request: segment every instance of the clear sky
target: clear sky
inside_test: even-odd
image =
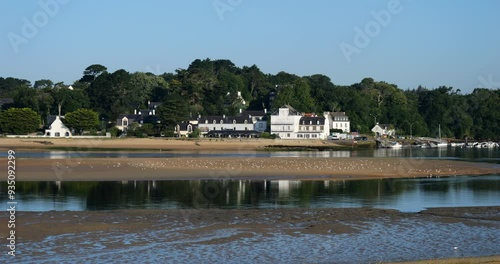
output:
[[[91,64],[102,64],[112,71],[122,68],[130,72],[147,71],[159,74],[187,67],[195,58],[228,59],[240,67],[256,64],[265,73],[275,74],[284,71],[302,76],[319,73],[329,76],[336,85],[348,85],[359,82],[365,77],[397,84],[401,89],[414,88],[420,85],[430,88],[445,85],[460,89],[466,94],[476,87],[499,88],[500,81],[500,1],[494,0],[398,0],[315,0],[196,0],[192,1],[178,0],[103,0],[2,0],[0,4],[0,76],[28,79],[32,82],[45,78],[70,84],[81,77],[84,69]]]

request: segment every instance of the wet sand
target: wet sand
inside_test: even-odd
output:
[[[332,263],[349,263],[349,257],[356,263],[365,258],[371,263],[382,261],[409,260],[452,257],[473,256],[480,250],[498,253],[500,240],[500,207],[474,207],[470,208],[436,208],[415,213],[403,213],[393,210],[361,208],[309,209],[222,210],[214,209],[168,210],[131,210],[67,212],[18,212],[16,226],[18,249],[21,253],[19,260],[38,261],[48,260],[71,261],[77,259],[82,261],[110,259],[114,261],[132,259],[151,244],[155,254],[143,256],[143,260],[158,260],[167,255],[172,262],[189,260],[193,262],[214,260],[215,256],[222,262],[230,261],[256,262],[246,258],[245,253],[260,259],[247,251],[232,255],[233,246],[240,250],[249,246],[261,251],[256,254],[268,257],[266,262],[279,260],[297,262],[320,262],[312,256],[329,256],[322,262]],[[299,254],[288,252],[287,245],[299,251],[309,250],[313,255],[304,259]],[[312,245],[286,244],[303,240],[326,241],[322,243]],[[8,227],[0,224],[0,238],[5,241]],[[356,252],[328,252],[332,246]],[[191,256],[175,255],[174,250],[193,252]],[[331,246],[328,241],[352,241],[353,246],[345,242]],[[7,212],[1,212],[0,222],[7,222]],[[500,261],[500,256],[487,258],[492,263]],[[430,244],[438,249],[431,251],[424,248]],[[473,262],[459,263],[478,263],[481,258],[472,258]],[[364,245],[359,239],[369,243]],[[368,245],[374,248],[364,249]]]
[[[465,175],[477,175],[496,174],[500,173],[500,166],[493,164],[458,161],[394,158],[308,158],[278,157],[268,158],[250,157],[248,158],[153,158],[149,159],[135,158],[104,158],[38,159],[24,159],[20,158],[16,160],[16,175],[18,181],[89,181],[152,180],[213,179],[329,179],[333,180],[417,177],[435,177]],[[7,164],[5,157],[0,162]]]

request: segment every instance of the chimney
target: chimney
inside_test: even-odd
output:
[[[267,114],[267,110],[268,109],[264,108],[264,113]]]
[[[148,108],[151,103],[150,100],[148,100]]]
[[[137,115],[137,111],[138,110],[134,109],[134,115]]]
[[[226,117],[224,113],[223,116],[224,119]]]
[[[242,113],[242,109],[240,107],[239,111],[240,115]]]
[[[152,110],[153,115],[157,114],[155,113],[155,109]]]

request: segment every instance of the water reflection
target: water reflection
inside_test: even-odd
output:
[[[500,205],[500,175],[493,176],[469,177],[454,177],[431,179],[394,179],[351,181],[298,181],[278,180],[274,181],[222,180],[164,181],[81,182],[17,182],[16,187],[16,198],[18,202],[18,210],[25,211],[70,210],[78,211],[91,210],[125,209],[129,208],[142,209],[213,208],[318,208],[363,207],[386,208],[415,212],[430,207],[482,206],[491,205]],[[7,202],[6,192],[1,192],[0,202]],[[6,182],[1,182],[0,190],[6,190]]]

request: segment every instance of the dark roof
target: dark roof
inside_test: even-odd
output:
[[[117,126],[122,126],[122,121],[125,116],[128,120],[129,124],[132,122],[136,121],[139,117],[140,119],[140,115],[130,114],[120,114],[117,119]]]
[[[391,124],[379,124],[377,125],[383,129],[390,129],[392,126],[393,128],[395,127]]]
[[[345,112],[331,112],[330,114],[333,116],[346,116]]]
[[[49,125],[53,123],[56,119],[57,115],[50,115],[48,116],[47,117],[47,125]],[[61,121],[64,123],[64,116],[60,116]]]
[[[300,118],[299,123],[301,125],[324,125],[325,123],[325,117],[311,117],[305,116]]]
[[[236,136],[240,135],[241,136],[255,135],[259,135],[262,133],[257,131],[251,130],[245,131],[247,130],[212,130],[207,133],[207,136],[227,136],[229,135],[234,136],[232,135]]]
[[[179,126],[179,130],[182,131],[187,131],[188,126],[191,126],[194,131],[195,127],[196,129],[198,125],[193,124],[185,122],[184,123],[180,123]]]
[[[240,116],[244,116],[259,117],[263,117],[267,115],[264,111],[260,110],[245,110],[240,113]]]

